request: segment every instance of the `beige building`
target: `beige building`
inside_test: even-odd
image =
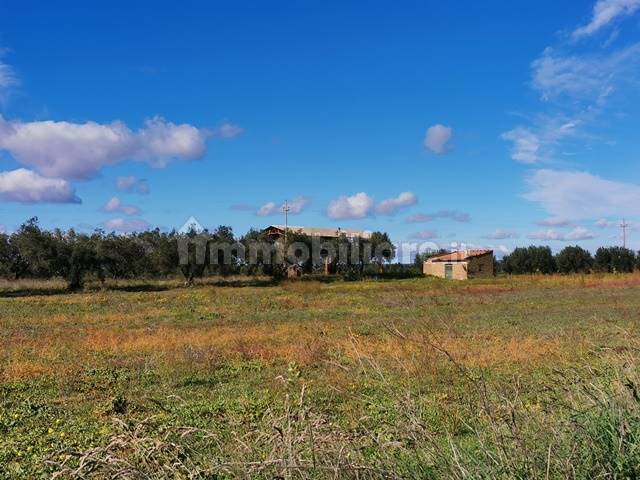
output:
[[[423,265],[423,273],[426,275],[459,280],[463,280],[474,278],[490,277],[494,275],[494,258],[492,250],[466,250],[432,257],[425,261]]]
[[[285,230],[286,228],[289,233],[299,233],[314,237],[319,237],[325,239],[340,238],[338,237],[345,236],[348,238],[358,238],[368,239],[372,236],[370,232],[357,230],[336,228],[320,228],[316,227],[290,226],[286,227],[282,225],[270,225],[262,231],[268,235],[268,236],[276,239],[276,240],[284,236]]]

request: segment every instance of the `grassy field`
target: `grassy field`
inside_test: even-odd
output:
[[[57,282],[0,285],[0,478],[494,478],[640,478],[640,275],[562,277],[516,277],[453,283],[435,279],[323,283],[299,282],[276,285],[241,280],[183,288],[176,282],[126,283],[80,294],[65,294]]]

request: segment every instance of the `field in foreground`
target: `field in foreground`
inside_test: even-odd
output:
[[[56,284],[21,286],[0,284],[0,478],[113,478],[434,478],[638,478],[640,474],[640,275],[566,277],[519,277],[455,283],[432,279],[379,282],[329,283],[301,282],[278,285],[238,282],[182,288],[170,283],[120,285],[109,290],[67,295]]]

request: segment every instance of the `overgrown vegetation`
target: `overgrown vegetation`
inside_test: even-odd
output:
[[[198,280],[193,288],[181,288],[182,282],[97,281],[86,285],[87,293],[65,294],[65,283],[24,281],[0,284],[0,478],[523,478],[639,478],[640,384],[638,365],[640,350],[640,276],[597,274],[567,276],[519,276],[454,283],[439,279],[321,283],[316,282],[260,283],[261,279],[226,278]]]

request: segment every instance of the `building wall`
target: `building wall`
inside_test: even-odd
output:
[[[445,278],[445,265],[450,264],[452,265],[452,278],[458,280],[463,280],[467,279],[467,262],[434,262],[426,261],[423,266],[423,272],[425,275],[434,276],[442,278]]]
[[[484,256],[470,258],[468,264],[468,278],[479,278],[492,277],[494,274],[494,259],[493,255],[482,255]]]
[[[428,260],[423,264],[423,273],[426,275],[445,278],[445,265],[450,263],[453,267],[452,271],[453,279],[464,280],[470,278],[479,278],[492,277],[494,273],[493,255],[488,255],[477,257],[473,257],[464,262],[432,262]]]

